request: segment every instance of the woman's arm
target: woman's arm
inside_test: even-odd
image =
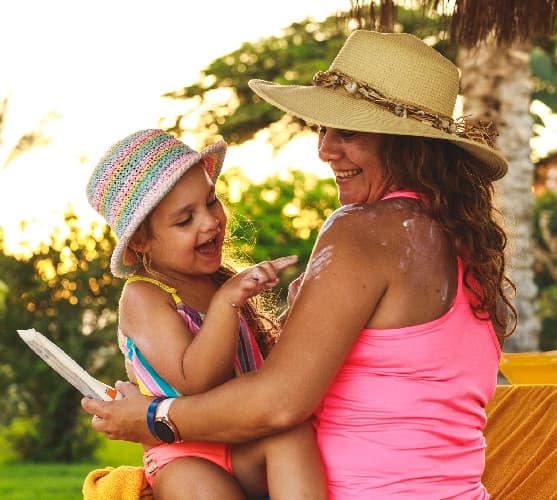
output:
[[[305,278],[280,338],[260,370],[230,381],[203,394],[178,399],[171,405],[170,416],[177,426],[183,439],[234,442],[246,441],[291,427],[307,419],[318,405],[361,330],[366,324],[384,292],[388,282],[386,267],[381,260],[382,247],[364,244],[357,234],[367,232],[354,227],[349,217],[340,217],[320,235],[309,263]],[[85,400],[82,405],[89,413],[98,415],[103,418],[94,422],[93,427],[113,438],[140,441],[148,439],[149,435],[145,422],[145,413],[148,402],[134,399],[109,403]]]
[[[285,310],[279,315],[278,320],[280,327],[283,328],[293,304],[298,292],[304,277],[303,271],[300,275],[289,284],[287,298],[287,306]]]

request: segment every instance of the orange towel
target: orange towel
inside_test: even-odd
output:
[[[488,418],[485,433],[487,445],[486,456],[486,467],[483,477],[483,481],[493,500],[557,500],[557,384],[545,385],[498,385],[494,398],[490,402],[487,409]]]
[[[142,467],[132,466],[120,466],[116,468],[108,467],[101,469],[96,469],[88,473],[85,479],[82,490],[84,500],[153,500],[153,496],[152,491],[146,480]]]

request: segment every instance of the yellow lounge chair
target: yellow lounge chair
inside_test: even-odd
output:
[[[545,352],[502,353],[500,365],[500,371],[511,384],[557,384],[557,351],[547,351]]]

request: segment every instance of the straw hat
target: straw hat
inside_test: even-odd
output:
[[[141,223],[191,167],[202,161],[212,181],[216,181],[223,163],[227,147],[225,141],[219,141],[198,152],[164,131],[156,129],[149,129],[135,132],[114,144],[105,154],[95,167],[86,187],[88,202],[106,221],[117,237],[118,241],[111,257],[111,272],[118,277],[126,277],[137,270],[137,265],[127,265],[124,256],[131,238]]]
[[[413,35],[402,33],[380,33],[371,31],[357,30],[350,35],[328,70],[315,74],[312,86],[281,85],[261,80],[250,80],[249,85],[254,92],[268,102],[283,110],[308,122],[328,127],[377,133],[426,137],[447,140],[457,145],[485,163],[486,169],[482,174],[486,180],[492,181],[503,177],[507,170],[507,161],[493,148],[494,134],[488,126],[469,123],[463,118],[454,119],[453,115],[459,87],[459,75],[457,67],[435,50]]]

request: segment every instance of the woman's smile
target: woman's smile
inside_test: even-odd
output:
[[[356,169],[334,171],[335,176],[337,181],[339,180],[350,179],[362,173],[364,169],[360,168],[354,168]]]

